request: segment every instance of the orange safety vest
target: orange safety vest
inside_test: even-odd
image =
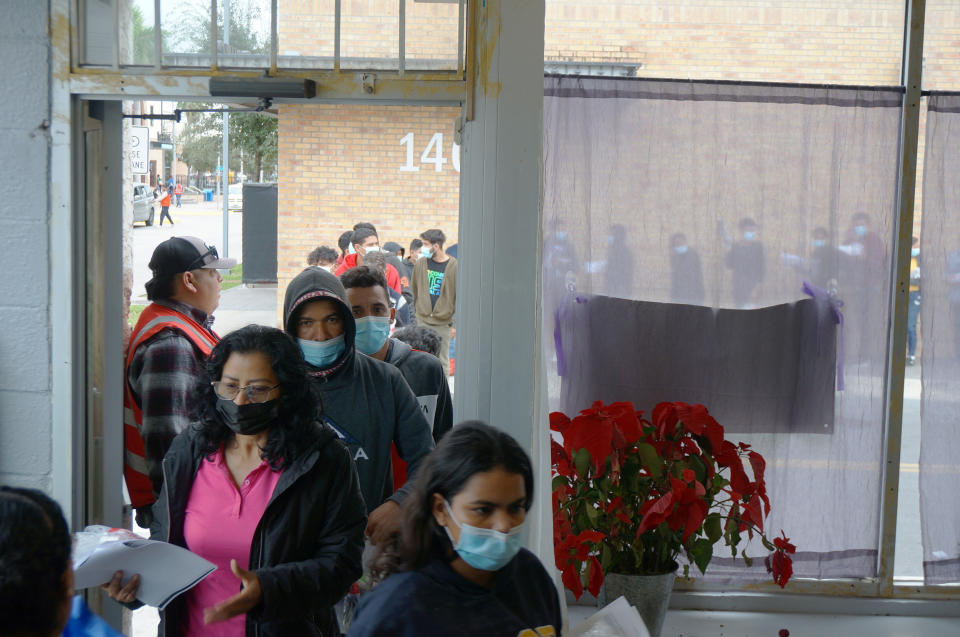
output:
[[[135,399],[126,375],[137,348],[163,329],[171,328],[179,330],[204,356],[208,356],[219,340],[218,336],[186,315],[153,302],[141,314],[131,336],[127,352],[124,374],[124,441],[125,449],[124,476],[133,507],[137,508],[152,504],[155,500],[145,455],[145,444],[142,436],[143,414]]]

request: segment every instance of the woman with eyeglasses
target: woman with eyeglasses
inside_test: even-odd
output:
[[[374,576],[387,575],[386,579],[361,599],[347,637],[418,637],[424,635],[555,637],[560,635],[562,621],[558,593],[551,578],[534,554],[522,548],[524,521],[533,499],[533,475],[529,456],[510,435],[476,420],[454,425],[420,467],[414,489],[403,505],[404,522],[401,540],[390,555],[379,545]]]
[[[159,635],[340,635],[332,608],[361,574],[361,556],[366,518],[355,467],[346,448],[330,428],[318,422],[317,403],[299,348],[284,331],[252,324],[224,337],[206,360],[211,383],[205,388],[201,420],[175,438],[163,462],[163,488],[155,506],[151,537],[181,545],[218,566],[213,573],[168,606],[162,614]],[[124,583],[120,572],[105,587],[112,598],[124,603],[135,602],[139,579],[136,575]]]

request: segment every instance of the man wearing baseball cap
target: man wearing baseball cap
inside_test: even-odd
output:
[[[150,304],[142,312],[130,338],[126,359],[124,403],[125,478],[133,507],[137,510],[137,523],[146,528],[152,519],[150,508],[159,493],[162,481],[161,462],[174,437],[191,423],[196,402],[198,382],[204,377],[203,361],[220,339],[212,329],[214,311],[218,306],[222,278],[217,269],[228,269],[236,265],[236,260],[219,258],[216,248],[195,237],[171,237],[157,246],[149,264],[153,276],[145,285]]]

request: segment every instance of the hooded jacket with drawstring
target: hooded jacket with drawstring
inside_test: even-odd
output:
[[[327,368],[308,367],[321,396],[324,421],[333,428],[348,447],[356,465],[368,514],[389,498],[400,505],[412,487],[412,481],[422,460],[434,447],[431,430],[412,391],[397,368],[356,351],[354,344],[356,328],[343,286],[336,276],[320,268],[309,267],[293,279],[287,287],[284,303],[284,330],[297,339],[296,322],[305,303],[323,299],[333,300],[342,314],[344,325],[344,352]],[[398,454],[407,464],[408,481],[394,494],[391,467],[391,443],[395,444]]]

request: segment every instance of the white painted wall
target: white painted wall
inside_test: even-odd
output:
[[[53,492],[52,461],[51,319],[49,309],[51,263],[49,209],[50,153],[50,67],[51,49],[48,35],[49,3],[35,0],[0,0],[0,58],[3,62],[3,89],[0,93],[0,182],[3,186],[0,207],[0,326],[0,483],[34,487]]]

